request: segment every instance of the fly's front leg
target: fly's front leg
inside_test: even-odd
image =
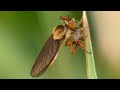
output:
[[[83,20],[83,17],[77,24],[76,22],[76,27],[78,27],[82,24]]]

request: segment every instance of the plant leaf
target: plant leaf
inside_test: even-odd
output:
[[[87,78],[90,79],[97,79],[97,76],[95,67],[94,58],[93,51],[92,44],[90,36],[90,31],[88,22],[86,14],[86,11],[83,11],[83,27],[89,27],[87,28],[86,28],[85,33],[87,36],[88,37],[84,38],[87,50],[91,53],[90,54],[86,52],[85,51],[86,56],[86,60],[87,72]]]

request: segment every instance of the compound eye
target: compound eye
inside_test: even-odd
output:
[[[71,22],[69,22],[68,25],[68,29],[69,29],[73,31],[77,28],[76,27],[75,24]]]
[[[61,16],[60,19],[63,20],[69,20],[69,17],[67,16]]]

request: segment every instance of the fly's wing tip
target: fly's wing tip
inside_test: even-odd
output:
[[[30,73],[30,76],[34,78],[39,76],[39,74],[38,73],[33,70],[35,69],[32,69]]]
[[[32,77],[36,77],[36,75],[31,69],[30,76]]]
[[[46,70],[39,71],[35,71],[37,70],[32,69],[30,73],[30,76],[34,78],[38,77],[44,73],[45,71]]]
[[[58,41],[53,39],[53,35],[51,35],[46,43],[41,51],[41,52],[38,57],[36,61],[31,70],[30,76],[31,75],[33,77],[37,77],[43,74],[52,62],[54,59],[59,49],[61,41],[64,41],[62,40],[59,41],[58,39]]]

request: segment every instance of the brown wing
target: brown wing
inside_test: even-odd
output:
[[[55,40],[53,39],[53,35],[51,35],[44,46],[37,59],[32,68],[31,72],[31,76],[33,77],[37,77],[44,73],[53,60],[57,53],[63,40],[64,39],[60,40]]]

